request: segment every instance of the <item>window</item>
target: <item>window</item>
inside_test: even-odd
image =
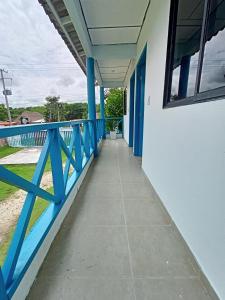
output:
[[[201,101],[207,101],[225,97],[225,0],[171,0],[171,6],[169,30],[168,41],[166,74],[165,79],[164,102],[164,106],[175,106],[195,103]]]

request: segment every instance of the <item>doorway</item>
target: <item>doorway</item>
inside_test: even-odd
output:
[[[135,89],[135,71],[131,77],[130,82],[130,94],[129,117],[129,147],[133,147],[134,133],[134,107]]]
[[[136,82],[135,103],[135,116],[134,137],[134,155],[137,156],[142,156],[143,146],[143,139],[144,117],[144,106],[145,86],[145,82],[146,60],[146,47],[145,47],[140,58],[136,68]]]

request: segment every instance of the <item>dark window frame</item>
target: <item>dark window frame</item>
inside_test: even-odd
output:
[[[201,34],[199,55],[198,62],[196,79],[195,90],[194,96],[192,96],[177,100],[173,101],[170,101],[172,84],[173,67],[173,63],[175,47],[177,20],[179,0],[171,0],[170,11],[169,24],[168,33],[167,50],[166,63],[165,76],[164,89],[163,104],[163,108],[167,108],[193,104],[224,99],[225,97],[225,86],[217,88],[202,92],[199,92],[201,79],[205,47],[207,32],[208,23],[210,15],[210,0],[205,0],[204,6],[204,10],[202,24]]]

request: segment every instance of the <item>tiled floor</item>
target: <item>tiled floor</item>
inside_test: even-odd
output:
[[[55,240],[34,284],[28,298],[35,300],[39,299],[48,300],[68,299],[79,300],[174,300],[180,299],[191,300],[206,300],[210,299],[200,279],[194,263],[182,241],[171,223],[158,198],[141,169],[140,160],[134,157],[123,140],[110,141],[106,140],[104,144],[100,156],[93,164],[78,195],[72,208]]]

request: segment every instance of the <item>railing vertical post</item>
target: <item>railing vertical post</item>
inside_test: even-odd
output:
[[[65,194],[65,186],[63,173],[62,160],[60,143],[59,136],[59,129],[53,129],[55,130],[50,130],[49,133],[54,135],[53,137],[52,146],[50,150],[50,155],[52,171],[54,193],[58,200],[59,201],[60,201],[64,200]]]
[[[101,119],[103,119],[103,139],[107,138],[106,137],[105,128],[105,111],[104,96],[104,88],[102,85],[100,88],[100,109]]]
[[[89,140],[91,140],[90,136],[89,125],[88,123],[84,123],[84,137],[83,135],[84,141],[84,148],[86,157],[89,158],[90,156],[91,141]]]
[[[74,132],[75,139],[74,140],[75,151],[75,155],[77,167],[78,172],[81,172],[82,168],[82,153],[81,146],[82,148],[81,141],[81,137],[80,126],[79,124],[77,125],[73,128]]]
[[[94,59],[91,57],[87,57],[87,62],[86,60],[87,66],[87,85],[88,105],[88,109],[89,119],[93,121],[93,132],[90,133],[93,134],[94,138],[94,155],[96,156],[98,155],[97,142],[96,122],[96,112],[95,93],[95,83],[94,64]]]
[[[1,269],[0,267],[0,299],[3,300],[7,300],[8,298],[6,291],[5,285]]]

